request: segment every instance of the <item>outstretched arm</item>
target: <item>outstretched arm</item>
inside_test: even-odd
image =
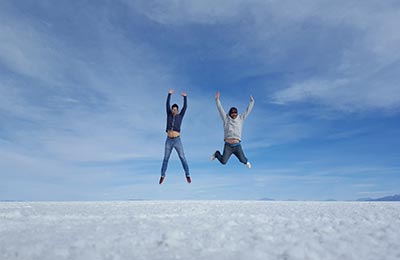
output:
[[[220,116],[223,121],[225,120],[226,114],[223,108],[219,98],[220,97],[220,93],[218,91],[215,96],[217,108],[219,112]]]
[[[166,105],[166,110],[167,114],[171,113],[170,101],[171,97],[171,96],[174,92],[174,90],[172,89],[170,89],[167,96]]]
[[[245,112],[242,113],[241,116],[244,120],[250,113],[251,112],[254,105],[254,99],[252,95],[250,95],[250,102]]]
[[[186,92],[182,92],[182,94],[181,94],[184,100],[184,103],[182,109],[180,113],[182,115],[184,115],[187,108],[187,94]]]

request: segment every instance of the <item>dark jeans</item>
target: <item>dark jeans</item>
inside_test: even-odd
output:
[[[245,156],[240,143],[234,144],[225,143],[223,152],[222,156],[221,153],[218,151],[216,151],[215,156],[222,164],[226,164],[232,154],[234,154],[239,160],[241,162],[245,165],[248,161],[246,157]]]
[[[165,150],[163,162],[161,170],[161,176],[165,176],[165,173],[167,169],[169,159],[173,148],[176,150],[180,159],[185,172],[186,177],[187,176],[191,175],[189,173],[189,168],[185,157],[182,143],[180,137],[175,138],[171,138],[167,137],[165,144]]]

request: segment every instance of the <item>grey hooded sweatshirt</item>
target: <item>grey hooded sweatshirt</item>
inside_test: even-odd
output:
[[[216,99],[216,102],[219,113],[224,125],[224,139],[235,138],[241,140],[242,130],[244,121],[251,111],[254,105],[254,100],[251,100],[250,103],[247,108],[246,111],[236,117],[236,119],[231,118],[224,110],[221,103],[219,99]]]

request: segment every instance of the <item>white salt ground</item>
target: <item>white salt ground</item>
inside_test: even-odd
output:
[[[21,259],[25,260],[100,259],[161,259],[230,259],[289,260],[293,259],[322,260],[336,259],[373,260],[400,260],[400,203],[396,202],[274,202],[252,201],[134,201],[131,202],[0,202],[0,259],[8,260]]]

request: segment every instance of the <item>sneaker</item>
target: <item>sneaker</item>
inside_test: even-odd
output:
[[[186,179],[189,184],[191,183],[191,179],[190,176],[186,176]]]
[[[159,182],[160,186],[162,184],[165,178],[165,176],[161,176]]]
[[[246,166],[249,170],[251,167],[251,166],[250,162],[248,162],[247,161]]]
[[[215,158],[215,153],[213,153],[210,158],[212,162],[213,161],[214,161],[216,157]]]

